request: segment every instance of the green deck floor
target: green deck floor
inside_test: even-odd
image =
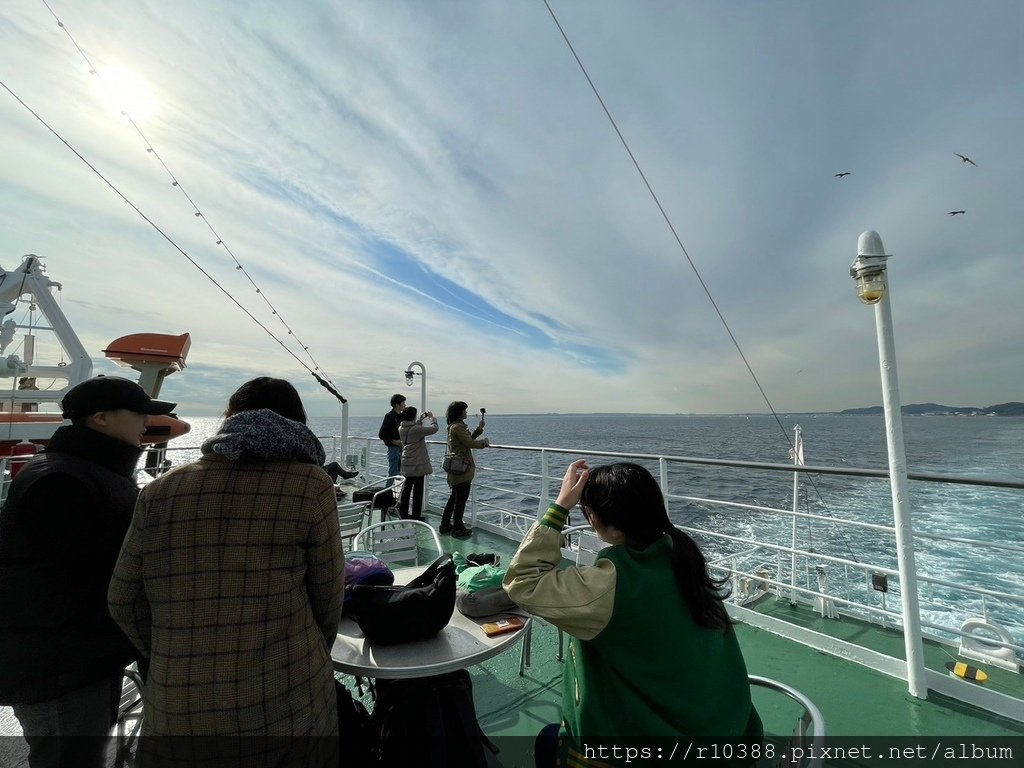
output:
[[[740,624],[736,628],[750,673],[782,681],[806,694],[824,714],[828,736],[849,737],[1017,737],[1024,755],[1024,725],[934,693],[924,702],[908,694],[906,683],[856,663],[812,649],[753,626]],[[519,673],[521,643],[506,653],[471,669],[478,718],[485,732],[502,750],[491,762],[496,766],[532,768],[533,738],[544,725],[560,720],[562,662],[557,659],[558,632],[544,621],[534,621],[531,665],[521,677]],[[755,610],[838,638],[855,642],[897,658],[903,658],[903,642],[900,633],[853,620],[828,620],[770,596],[758,604]],[[753,697],[769,735],[789,736],[800,710],[796,704],[780,695],[755,688]],[[498,553],[506,566],[514,551],[511,541],[479,530],[466,540],[441,537],[447,551]],[[14,746],[9,737],[20,732],[8,709],[0,707],[0,762],[6,766],[5,748]],[[949,657],[948,648],[926,642],[926,665],[938,671]],[[992,682],[1020,695],[1024,676],[995,671]],[[429,522],[437,524],[437,514],[430,514]],[[841,765],[859,765],[848,760]]]
[[[1024,725],[932,692],[926,701],[910,695],[905,682],[859,664],[805,646],[753,626],[740,624],[736,628],[750,674],[772,678],[799,689],[818,706],[825,718],[829,737],[948,737],[989,736],[1021,738],[1024,750]],[[557,630],[542,621],[535,621],[532,644],[532,663],[523,677],[519,677],[519,647],[472,669],[477,710],[483,730],[503,748],[497,763],[506,766],[532,766],[532,740],[541,727],[560,718],[562,664],[557,659]],[[807,610],[793,609],[786,600],[769,597],[758,606],[758,611],[798,623],[811,629],[864,645],[898,658],[903,658],[903,638],[898,632],[855,620],[825,620]],[[794,702],[775,693],[754,689],[754,701],[770,734],[789,736],[800,710]],[[514,550],[509,540],[477,530],[471,538],[462,541],[443,537],[444,546],[452,551],[499,553],[506,565]],[[926,666],[939,670],[950,657],[945,647],[926,642]],[[1024,676],[993,670],[993,677],[1011,681],[1006,686],[1021,695]]]

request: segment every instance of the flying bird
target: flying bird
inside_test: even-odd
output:
[[[958,153],[953,153],[962,160],[963,163],[969,163],[977,167],[978,167],[976,163],[968,157]]]
[[[840,172],[842,173],[837,173],[833,175],[837,178],[841,178],[852,174],[849,172]]]
[[[957,211],[952,211],[948,212],[948,215],[953,216],[960,214],[965,214],[965,210],[961,210]]]

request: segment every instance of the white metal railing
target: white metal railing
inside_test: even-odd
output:
[[[900,612],[889,609],[888,601],[898,599],[900,586],[895,558],[894,526],[756,502],[680,492],[678,470],[695,467],[748,473],[799,472],[801,476],[836,476],[860,483],[876,483],[883,501],[886,489],[876,481],[888,478],[887,470],[839,467],[823,467],[646,454],[520,446],[495,445],[476,454],[477,470],[467,514],[473,525],[518,541],[553,497],[568,458],[586,457],[636,461],[647,466],[659,481],[673,517],[680,528],[699,539],[718,569],[763,582],[774,593],[809,603],[824,599],[838,607],[839,612],[890,626],[903,624]],[[922,626],[943,640],[963,636],[950,603],[956,603],[960,612],[989,619],[998,608],[1002,620],[1012,611],[1008,624],[1016,642],[1009,644],[994,643],[1024,654],[1024,626],[1011,620],[1024,614],[1024,598],[1019,593],[927,574],[919,564],[918,591],[932,600],[921,603],[922,611],[946,615],[946,620],[922,620]],[[1014,555],[1024,554],[1024,546],[1008,541],[993,541],[932,530],[915,534],[915,540],[990,550]],[[915,481],[1019,490],[1024,489],[1024,482],[1002,478],[963,477],[928,473],[907,473]],[[875,550],[892,552],[891,557],[863,560],[842,554],[835,535],[825,531],[840,528],[849,536],[869,537]],[[773,540],[730,533],[733,512],[778,523],[778,537]],[[788,538],[792,521],[817,526],[815,543],[794,545]],[[700,507],[716,525],[703,526],[679,520],[681,507]],[[836,582],[821,590],[816,582],[818,565],[836,569],[825,575]],[[889,594],[871,589],[873,574],[887,577]],[[354,438],[367,441],[371,457],[375,452],[375,438]],[[943,603],[934,596],[944,590],[949,593]],[[382,459],[370,461],[370,468],[386,464]],[[762,576],[767,563],[773,578]],[[430,441],[440,452],[443,441]]]
[[[583,457],[636,461],[649,467],[660,483],[672,516],[681,529],[698,538],[714,568],[762,583],[768,591],[804,602],[829,601],[845,613],[886,624],[901,624],[900,613],[889,609],[886,601],[898,598],[900,587],[895,561],[892,525],[773,505],[746,498],[719,498],[710,493],[693,493],[699,482],[687,472],[710,468],[716,472],[777,473],[840,477],[866,485],[888,477],[886,470],[804,466],[690,457],[522,446],[495,445],[477,454],[477,473],[466,515],[473,525],[518,542],[553,497],[567,459]],[[921,610],[936,614],[921,625],[945,638],[961,637],[956,614],[1003,620],[1014,635],[1014,643],[992,642],[1024,653],[1024,596],[1014,592],[922,572],[917,575],[919,593],[930,601],[921,603]],[[338,446],[346,444],[339,436],[321,436],[330,460],[355,459],[366,483],[382,479],[387,473],[386,455],[377,437],[349,437],[347,457],[337,455]],[[1010,541],[992,541],[932,530],[914,534],[920,542],[988,550],[1012,556],[1024,554],[1024,545]],[[910,478],[923,482],[1022,490],[1024,483],[1016,480],[909,473]],[[172,446],[164,449],[175,465],[199,456],[198,448]],[[865,562],[855,555],[847,537],[866,537],[875,556]],[[885,576],[891,595],[872,589],[872,576]],[[802,542],[788,539],[793,523],[807,525]],[[816,581],[820,566],[838,582],[821,588]],[[428,502],[431,486],[444,487],[443,472],[428,478],[425,491]],[[427,441],[439,467],[444,441]],[[782,501],[793,493],[780,484],[774,490]],[[701,482],[720,485],[720,474]],[[746,526],[748,534],[738,535],[737,526]],[[849,555],[843,554],[839,541],[845,542]],[[842,529],[838,537],[823,533]],[[140,469],[141,481],[149,479]]]

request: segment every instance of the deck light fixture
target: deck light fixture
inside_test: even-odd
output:
[[[406,368],[404,372],[405,379],[407,386],[413,386],[416,375],[421,377],[421,392],[420,413],[426,412],[426,371],[425,367],[421,362],[413,361]],[[414,371],[413,367],[418,367],[420,371]]]
[[[858,297],[861,302],[869,305],[878,303],[886,293],[886,282],[885,277],[886,261],[891,255],[885,254],[881,238],[877,232],[871,230],[861,234],[858,241],[858,253],[857,258],[850,268],[850,274],[857,284]]]

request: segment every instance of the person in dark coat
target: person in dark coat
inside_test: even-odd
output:
[[[394,482],[394,478],[400,474],[402,447],[399,431],[401,420],[401,415],[406,406],[406,398],[397,392],[390,398],[391,410],[383,416],[378,435],[387,448],[388,470],[389,477],[385,485],[389,488]]]
[[[324,447],[308,427],[300,396],[287,381],[262,376],[244,384],[231,397],[220,431],[202,445],[202,458],[155,479],[142,492],[109,588],[110,613],[151,663],[143,698],[145,715],[138,753],[160,765],[200,765],[216,756],[216,765],[326,767],[338,764],[338,722],[331,652],[341,615],[344,587],[344,560],[333,484],[323,471]]]
[[[72,423],[56,430],[44,453],[29,460],[12,482],[0,518],[0,703],[12,705],[29,746],[29,763],[32,768],[54,767],[97,768],[105,764],[106,741],[116,718],[124,668],[138,654],[108,613],[106,596],[109,582],[139,491],[134,475],[149,414],[168,414],[176,404],[154,400],[136,383],[119,377],[94,377],[70,389],[62,400],[63,416]]]

